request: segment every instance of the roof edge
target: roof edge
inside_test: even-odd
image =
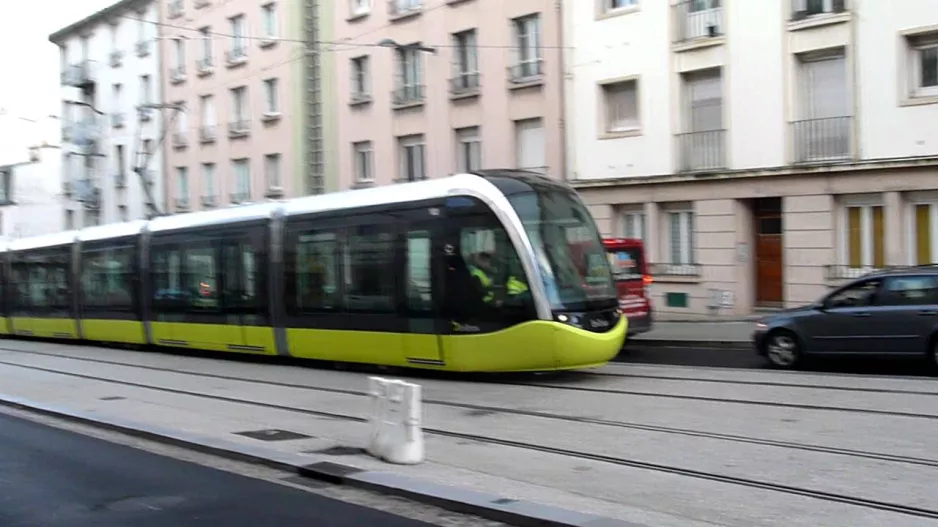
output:
[[[119,1],[96,12],[53,33],[48,36],[48,41],[54,44],[59,45],[68,37],[77,33],[81,30],[89,26],[96,25],[108,18],[129,8],[139,5],[143,5],[155,2],[155,0],[119,0]]]

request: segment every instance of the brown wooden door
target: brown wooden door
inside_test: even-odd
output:
[[[757,202],[755,213],[756,224],[755,249],[756,279],[756,303],[761,304],[777,304],[783,302],[784,298],[783,255],[783,244],[781,206],[781,199],[768,198]]]

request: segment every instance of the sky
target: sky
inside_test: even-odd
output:
[[[113,3],[118,0],[28,0],[16,3],[15,16],[10,5],[6,8],[7,16],[0,17],[0,49],[5,50],[0,55],[0,71],[4,80],[0,85],[0,108],[6,108],[8,115],[33,118],[56,114],[60,111],[59,72],[59,59],[58,48],[48,41],[48,35]]]

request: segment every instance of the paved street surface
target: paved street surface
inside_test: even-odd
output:
[[[337,500],[318,496],[301,490],[170,458],[0,413],[0,524],[4,527],[152,527],[226,526],[231,527],[270,525],[420,527],[428,524]]]
[[[692,345],[702,347],[718,344],[728,344],[738,347],[748,346],[754,329],[754,321],[678,321],[656,320],[651,331],[630,338],[629,342],[650,344],[655,343],[672,343]]]
[[[465,380],[451,377],[383,374],[423,384],[427,462],[416,466],[392,466],[357,452],[367,439],[367,424],[353,420],[367,417],[366,373],[275,364],[18,341],[0,341],[0,396],[89,413],[100,419],[131,420],[143,426],[175,430],[281,456],[340,463],[627,520],[650,527],[815,527],[822,525],[932,527],[938,519],[938,442],[938,382],[920,377],[709,368],[622,363],[589,372],[568,375]],[[288,440],[266,441],[246,433],[267,429],[292,432]]]

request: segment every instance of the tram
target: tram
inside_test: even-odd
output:
[[[513,372],[575,369],[602,366],[619,352],[629,325],[619,309],[615,285],[595,222],[574,191],[567,185],[530,172],[511,170],[488,170],[405,184],[160,217],[17,240],[0,249],[0,333],[8,336],[286,356],[319,360],[471,372]]]

